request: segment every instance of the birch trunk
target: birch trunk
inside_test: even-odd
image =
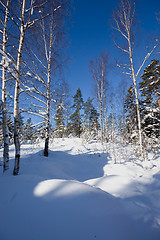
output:
[[[6,88],[6,84],[7,78],[6,80],[7,75],[7,71],[5,67],[5,60],[6,62],[4,55],[2,58],[3,65],[2,68],[2,108],[3,126],[3,139],[4,143],[3,156],[3,171],[7,171],[5,170],[9,169],[9,135],[7,121],[7,97]],[[8,10],[9,4],[9,0],[7,0],[6,7],[5,18],[4,22],[3,35],[3,52],[6,53],[7,39],[7,29],[8,15],[9,11]]]
[[[100,85],[101,83],[101,87],[100,90],[101,88],[100,99],[100,109],[101,123],[101,141],[102,145],[104,141],[104,136],[103,121],[103,109],[104,111],[103,106],[104,92],[104,71],[103,67],[104,69],[103,58],[102,60],[102,64],[101,68],[102,66],[101,72],[102,70],[101,75],[101,81]]]
[[[102,81],[100,82],[95,78],[96,79],[98,94],[98,98],[100,106],[100,118],[101,132],[101,142],[103,145],[103,96],[102,85]],[[100,87],[99,85],[100,83]]]
[[[101,142],[103,145],[103,112],[102,99],[100,102],[100,114],[101,128]]]
[[[47,113],[46,126],[45,141],[44,156],[48,157],[49,142],[50,122],[50,73],[49,75],[47,90]]]
[[[128,54],[129,59],[130,63],[130,71],[125,73],[131,76],[134,87],[135,96],[136,104],[137,117],[138,125],[139,145],[142,159],[144,160],[144,153],[143,144],[142,133],[141,122],[140,109],[138,96],[137,85],[137,78],[140,71],[151,54],[154,50],[156,46],[155,45],[151,52],[146,55],[142,64],[138,70],[136,74],[135,75],[135,70],[133,62],[133,56],[132,51],[133,53],[132,44],[132,40],[131,40],[135,33],[133,31],[132,27],[134,23],[135,11],[135,2],[125,0],[121,0],[120,7],[116,12],[114,18],[116,25],[117,26],[113,28],[118,31],[121,35],[127,42],[127,48],[124,48],[119,45],[114,41],[117,47],[122,51]],[[134,34],[133,35],[133,36],[130,35]]]
[[[14,105],[14,135],[15,153],[15,162],[13,174],[16,175],[18,175],[20,166],[20,150],[19,131],[19,106],[20,82],[21,64],[22,53],[24,40],[25,32],[24,24],[25,10],[26,1],[24,0],[23,0],[22,13],[21,27],[20,36],[18,53],[17,58],[17,77],[15,86]]]
[[[9,135],[7,121],[7,110],[6,93],[6,70],[7,69],[3,68],[2,73],[2,108],[3,124],[3,139],[4,143],[3,156],[3,171],[7,171],[5,170],[9,169]]]
[[[47,47],[46,50],[46,57],[48,61],[48,72],[47,79],[48,77],[47,84],[47,109],[46,124],[46,128],[45,141],[44,156],[48,157],[49,142],[50,128],[50,89],[51,73],[51,63],[52,51],[51,53],[52,47],[52,40],[53,34],[51,31],[50,35],[50,39],[49,52],[49,57],[47,53]],[[45,43],[46,45],[46,40]]]
[[[14,106],[14,136],[15,152],[15,161],[14,170],[13,174],[16,175],[18,175],[19,171],[20,163],[20,149],[19,132],[19,87],[18,76],[17,79],[15,89]]]
[[[99,61],[91,62],[91,69],[93,76],[94,79],[96,83],[97,87],[97,92],[100,110],[100,117],[101,133],[101,142],[103,145],[104,137],[103,120],[103,114],[104,110],[103,107],[104,101],[103,103],[104,95],[104,90],[105,92],[104,85],[104,69],[103,58],[101,55],[98,60]],[[100,74],[100,78],[99,76]]]
[[[129,52],[129,56],[131,67],[132,77],[134,88],[136,101],[137,117],[138,123],[139,139],[139,143],[141,155],[142,159],[145,160],[143,147],[142,132],[141,123],[140,110],[139,103],[138,94],[136,81],[136,77],[135,75],[133,62],[132,49],[130,39],[130,35],[128,32],[128,36]]]
[[[104,104],[104,127],[105,139],[108,143],[109,139],[109,131],[107,121],[107,115],[106,100],[106,94],[104,89],[104,102],[103,100]]]
[[[78,136],[80,139],[81,127],[81,123],[80,114],[80,110],[79,108],[78,117]]]

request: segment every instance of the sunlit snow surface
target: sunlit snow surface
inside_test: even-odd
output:
[[[116,143],[113,147],[109,144],[102,147],[100,143],[93,142],[89,144],[83,143],[82,139],[71,138],[73,139],[56,139],[50,143],[50,150],[48,159],[43,156],[43,142],[38,144],[23,144],[21,150],[21,167],[19,176],[12,176],[14,161],[14,146],[10,146],[10,170],[4,174],[0,166],[0,240],[7,240],[89,240],[93,239],[108,240],[160,240],[160,158],[158,155],[153,159],[151,155],[149,161],[143,163],[137,159],[133,159],[130,147],[123,147]],[[2,148],[0,152],[2,159]]]

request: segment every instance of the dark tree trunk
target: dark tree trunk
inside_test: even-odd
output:
[[[3,171],[5,171],[9,169],[9,144],[4,142],[4,148],[3,155],[3,159],[5,159],[3,162]],[[8,135],[6,135],[5,138],[8,139]]]
[[[14,136],[15,152],[15,163],[14,168],[13,175],[18,175],[20,166],[20,145],[18,133],[19,118],[16,118],[15,116],[14,123]]]
[[[3,171],[7,171],[5,170],[9,169],[9,137],[7,121],[7,94],[6,90],[7,74],[7,70],[5,67],[5,65],[6,61],[4,55],[2,58],[4,65],[2,65],[2,101],[3,103],[2,108],[3,124],[2,122],[3,130],[3,139],[4,143],[3,158]],[[3,45],[2,43],[3,49],[3,53],[6,54],[7,42],[8,38],[7,37],[7,28],[9,9],[8,11],[9,4],[9,0],[7,0],[6,4],[5,21],[4,19],[3,30]]]
[[[48,153],[49,141],[49,137],[45,139],[45,143],[44,154],[45,157],[48,157]]]
[[[13,175],[18,175],[19,171],[20,163],[20,154],[16,154],[15,157],[15,165],[13,173]]]

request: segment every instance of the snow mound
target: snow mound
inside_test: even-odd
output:
[[[152,239],[149,237],[154,236],[158,240],[154,234],[150,235],[151,231],[147,231],[149,235],[146,235],[146,224],[141,223],[142,230],[140,229],[139,224],[132,219],[124,208],[122,201],[99,189],[96,189],[86,184],[75,181],[67,180],[53,179],[37,182],[37,179],[28,179],[21,176],[17,179],[13,179],[11,186],[13,189],[6,199],[0,202],[0,210],[1,214],[0,221],[0,235],[1,239],[6,240],[13,239],[17,240],[24,239],[22,240],[35,239],[33,240],[52,239],[61,240],[66,239],[75,240],[88,239],[106,239],[118,240],[120,239],[131,240]],[[142,232],[145,228],[145,233]]]
[[[104,149],[95,142],[84,145],[81,139],[56,139],[51,146],[48,159],[42,155],[42,145],[32,145],[26,144],[22,146],[21,170],[19,176],[12,176],[12,172],[14,160],[14,152],[11,145],[10,164],[10,170],[4,174],[0,174],[0,239],[5,240],[45,240],[91,240],[95,239],[104,240],[160,240],[160,206],[159,202],[160,194],[160,173],[157,165],[158,160],[145,169],[140,162],[135,163],[131,162],[122,162],[122,155],[121,158],[121,163],[114,164],[111,159],[108,153],[104,153]]]

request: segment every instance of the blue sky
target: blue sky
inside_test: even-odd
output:
[[[85,101],[89,95],[92,97],[93,89],[93,82],[90,75],[88,66],[89,60],[93,59],[98,56],[101,51],[104,50],[109,53],[111,59],[111,65],[113,62],[113,60],[117,58],[120,52],[113,43],[111,35],[112,31],[110,23],[112,16],[113,11],[117,5],[118,1],[114,0],[98,0],[74,0],[75,11],[72,18],[73,22],[73,26],[70,27],[69,35],[70,37],[70,44],[69,48],[68,53],[71,58],[71,62],[68,66],[69,70],[67,72],[65,78],[69,83],[72,91],[72,95],[74,95],[78,87],[80,87]],[[139,44],[141,39],[149,39],[151,35],[155,35],[158,31],[160,37],[160,24],[158,24],[156,18],[156,14],[160,9],[160,0],[140,0],[136,2],[136,9],[138,24],[138,37]],[[116,85],[121,76],[112,69],[108,77],[110,82],[112,82],[113,86]],[[145,52],[141,53],[144,57]],[[141,59],[138,59],[139,63],[141,62]]]

